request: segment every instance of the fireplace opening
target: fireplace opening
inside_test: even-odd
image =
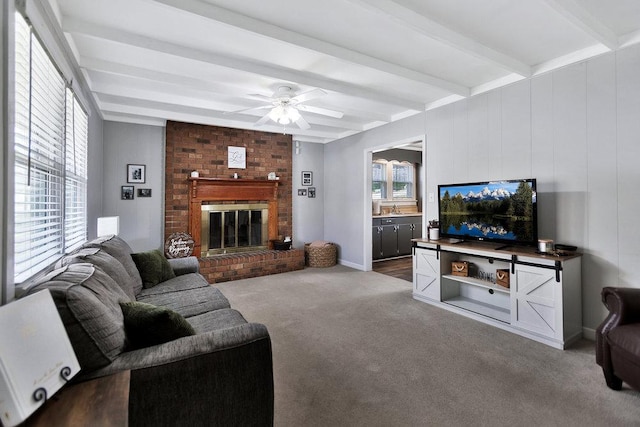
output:
[[[220,254],[243,252],[268,248],[268,204],[254,203],[252,204],[202,204],[201,209],[201,247],[202,257],[212,256]]]

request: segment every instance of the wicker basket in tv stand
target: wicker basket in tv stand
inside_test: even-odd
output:
[[[513,246],[482,242],[462,242],[446,239],[437,240],[413,239],[413,295],[414,299],[437,306],[557,348],[563,349],[582,337],[581,253],[560,256],[538,254],[534,248]],[[498,270],[509,270],[509,287],[500,286],[487,279]],[[452,261],[466,261],[471,267],[467,277],[452,274],[451,265]]]

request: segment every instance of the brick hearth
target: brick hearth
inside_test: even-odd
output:
[[[191,171],[198,170],[201,178],[212,178],[227,179],[236,172],[244,179],[256,180],[265,179],[269,172],[275,172],[279,176],[277,204],[278,236],[292,236],[292,141],[290,135],[277,134],[168,121],[166,128],[166,150],[165,239],[174,232],[189,232],[189,200],[190,182],[189,178]],[[201,271],[210,283],[214,283],[285,272],[304,268],[304,249],[294,249],[287,251],[265,250],[246,253],[221,255],[200,259]],[[242,170],[227,168],[228,146],[246,147],[247,161],[247,168]]]
[[[208,278],[210,283],[216,283],[261,276],[303,269],[305,264],[304,249],[293,249],[288,251],[269,250],[221,255],[200,259],[201,273]]]

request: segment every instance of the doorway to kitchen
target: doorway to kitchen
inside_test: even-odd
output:
[[[424,135],[375,147],[365,151],[365,168],[366,172],[364,206],[364,265],[366,271],[379,270],[385,274],[397,270],[400,276],[400,270],[405,269],[405,274],[411,270],[411,239],[423,237],[424,222],[423,207],[425,199],[425,170]],[[393,263],[381,264],[395,258],[405,260]],[[396,244],[391,249],[390,242]]]

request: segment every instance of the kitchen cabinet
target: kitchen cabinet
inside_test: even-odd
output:
[[[412,253],[412,239],[422,237],[422,217],[417,215],[403,216],[387,216],[374,218],[372,224],[372,256],[373,260],[408,255]]]

